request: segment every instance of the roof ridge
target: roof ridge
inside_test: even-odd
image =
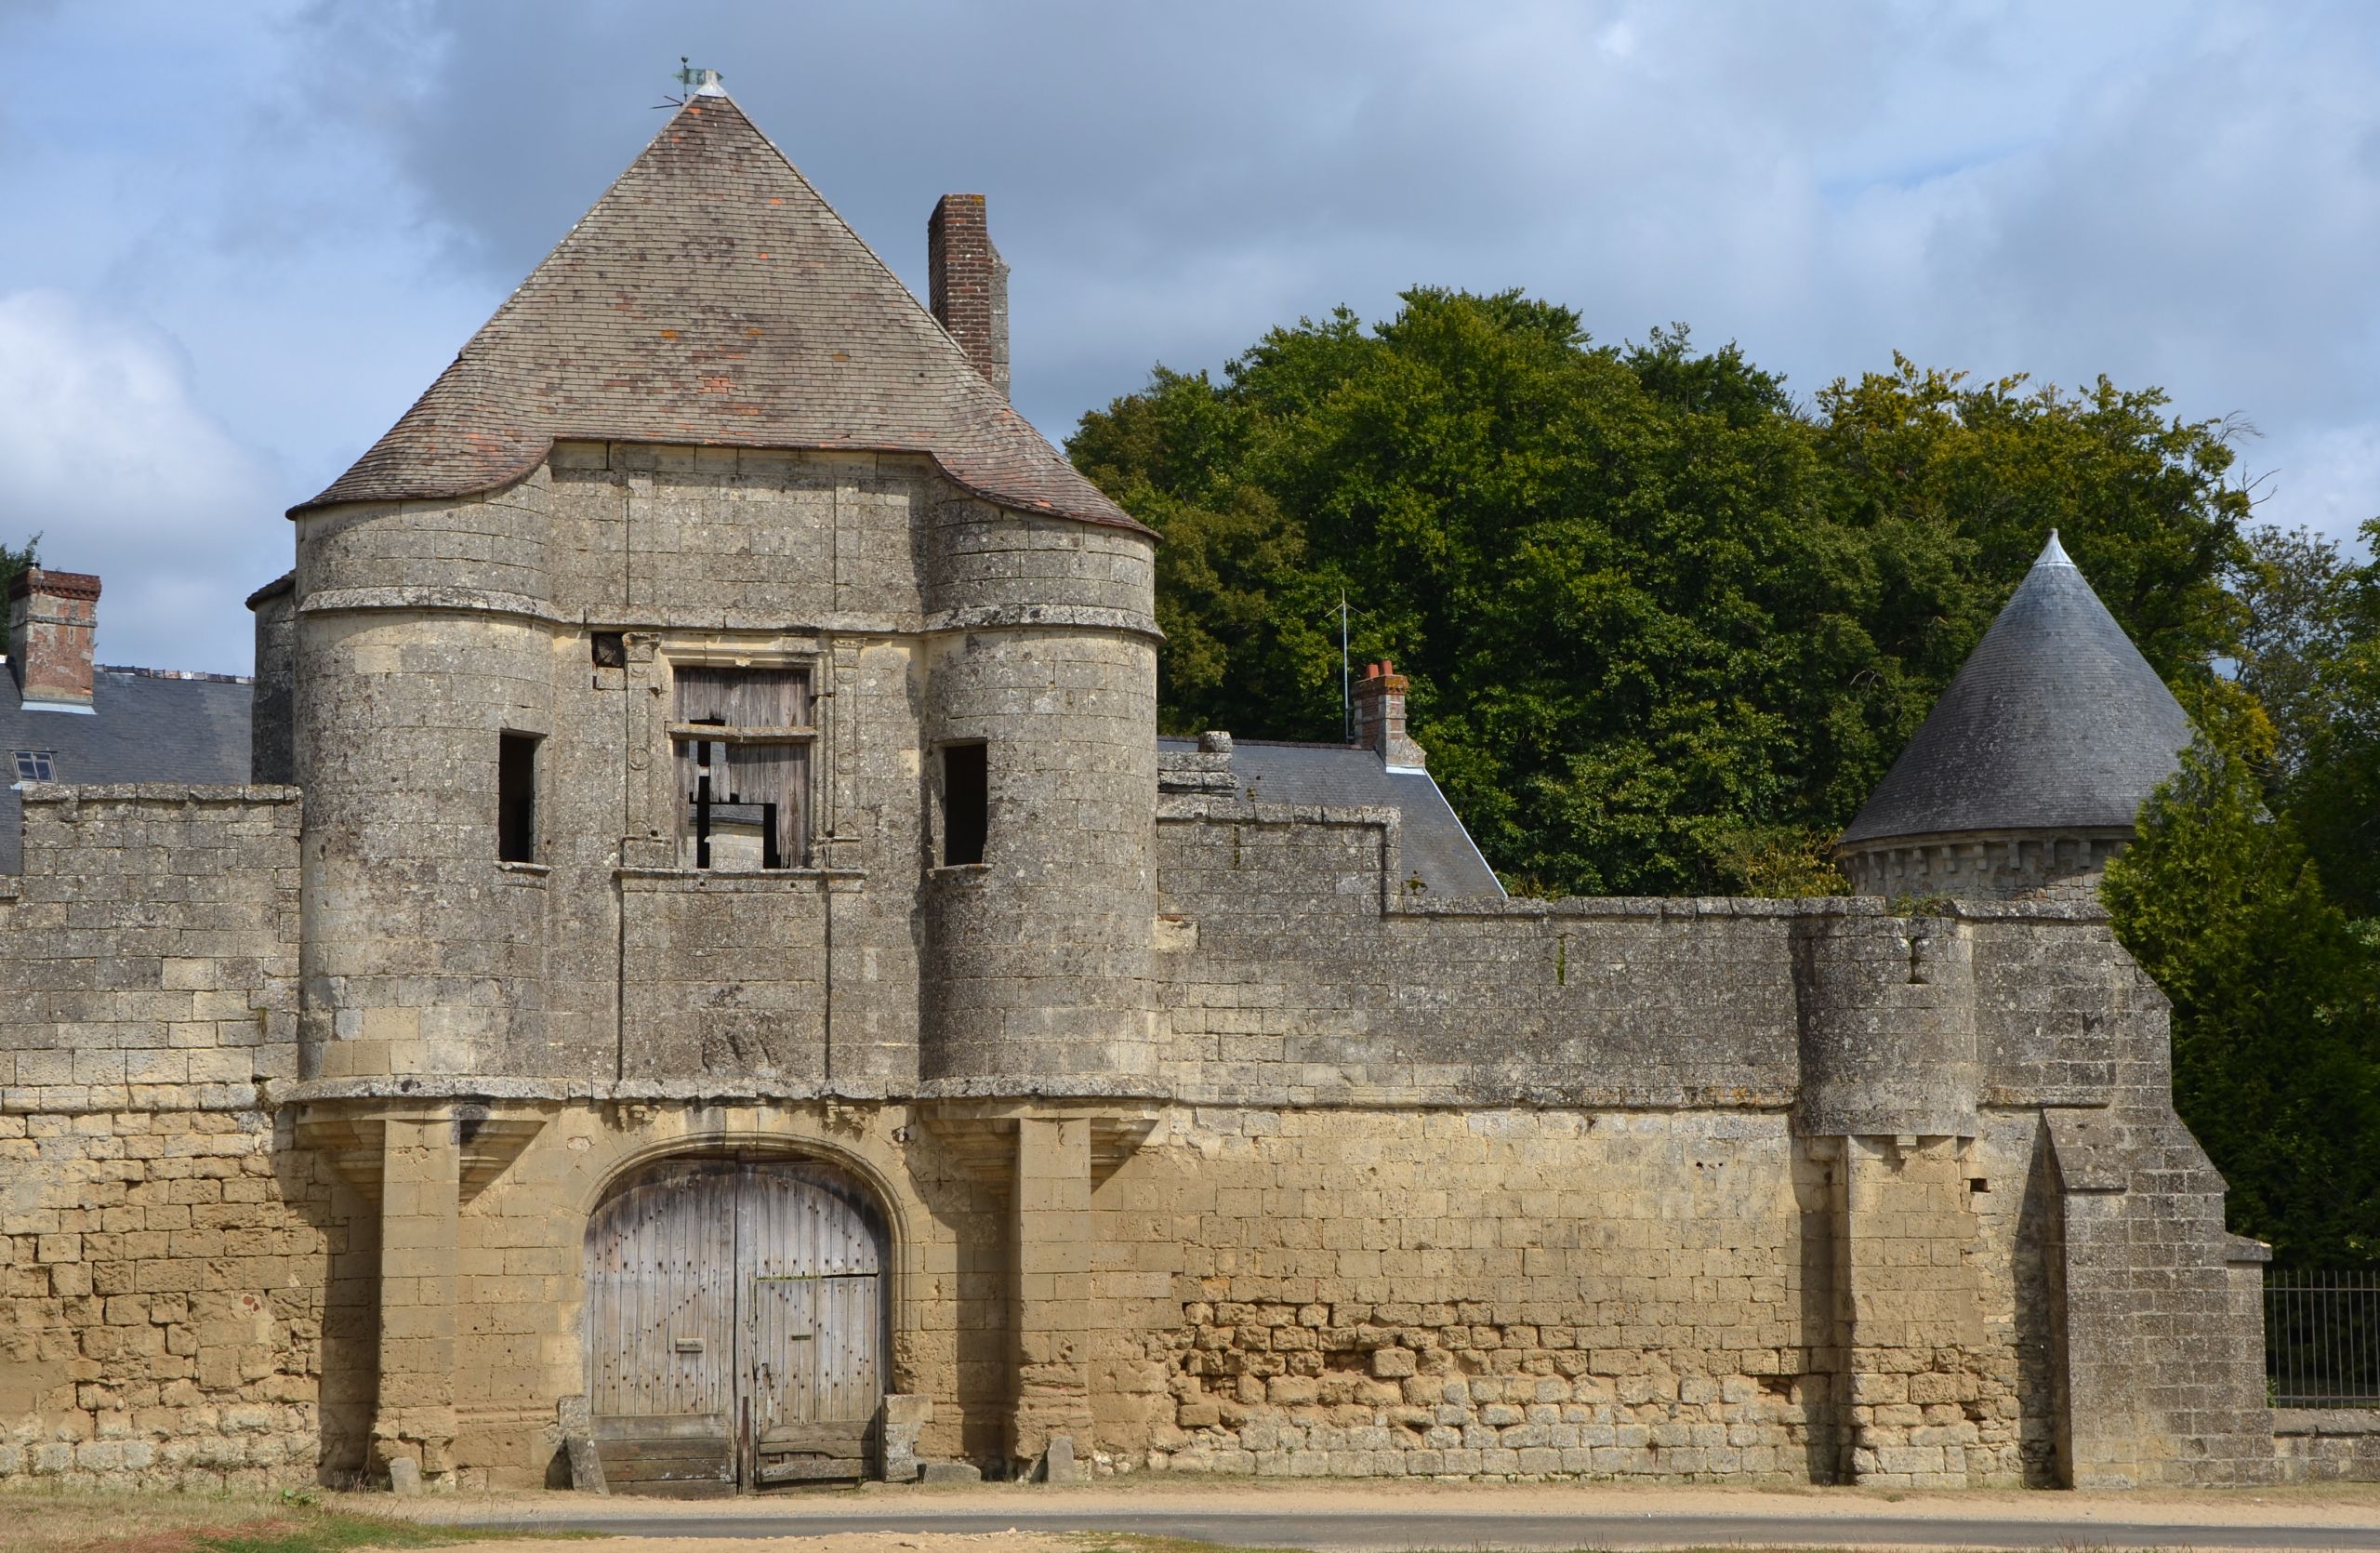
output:
[[[161,680],[247,684],[255,684],[254,675],[237,675],[198,670],[178,670],[94,663],[95,671]]]

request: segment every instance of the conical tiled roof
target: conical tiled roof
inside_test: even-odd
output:
[[[953,479],[1003,506],[1095,523],[1139,527],[1009,405],[943,328],[729,98],[710,86],[688,102],[483,327],[404,417],[331,486],[292,513],[337,502],[451,498],[495,488],[535,470],[558,437],[747,446],[897,450],[931,454]]]
[[[1909,836],[1998,830],[2092,830],[2132,826],[2141,803],[2175,769],[2193,733],[2188,716],[2066,554],[2053,533],[2047,547],[1879,787],[1843,835],[1846,844]]]

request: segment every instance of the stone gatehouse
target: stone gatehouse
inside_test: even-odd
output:
[[[936,208],[929,311],[712,84],[694,95],[392,431],[294,519],[296,569],[258,592],[248,786],[192,765],[159,782],[67,759],[25,778],[19,872],[0,883],[0,1473],[188,1482],[538,1486],[601,1464],[615,1488],[724,1491],[963,1462],[984,1470],[1574,1476],[1917,1484],[2255,1483],[2279,1470],[2262,1386],[2259,1247],[2225,1232],[2222,1182],[2171,1108],[2165,1004],[2110,936],[2087,883],[2188,730],[2062,554],[2049,552],[1845,846],[1865,897],[1507,900],[1432,783],[1388,665],[1360,682],[1361,739],[1342,750],[1157,737],[1152,538],[1008,407],[1005,273],[973,195]],[[20,581],[11,644],[18,741],[132,705],[88,671],[94,579],[36,573]],[[2105,754],[2081,784],[1968,783],[1992,741],[2083,684],[2105,715],[2036,719]]]

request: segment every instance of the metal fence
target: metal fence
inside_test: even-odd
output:
[[[2265,1280],[2266,1347],[2268,1402],[2283,1407],[2380,1407],[2380,1272],[2268,1271]]]

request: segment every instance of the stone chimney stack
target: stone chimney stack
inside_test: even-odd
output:
[[[975,193],[946,193],[938,203],[928,223],[931,310],[1004,399],[1011,393],[1008,310],[1008,268],[988,238],[985,196]]]
[[[1392,661],[1381,660],[1367,665],[1362,676],[1353,683],[1353,705],[1356,744],[1379,753],[1390,770],[1422,770],[1426,762],[1425,751],[1407,734],[1405,704],[1408,680],[1395,671]]]
[[[48,571],[29,566],[13,580],[9,592],[8,656],[25,704],[39,709],[90,710],[93,704],[93,660],[97,602],[101,589],[98,576]]]

